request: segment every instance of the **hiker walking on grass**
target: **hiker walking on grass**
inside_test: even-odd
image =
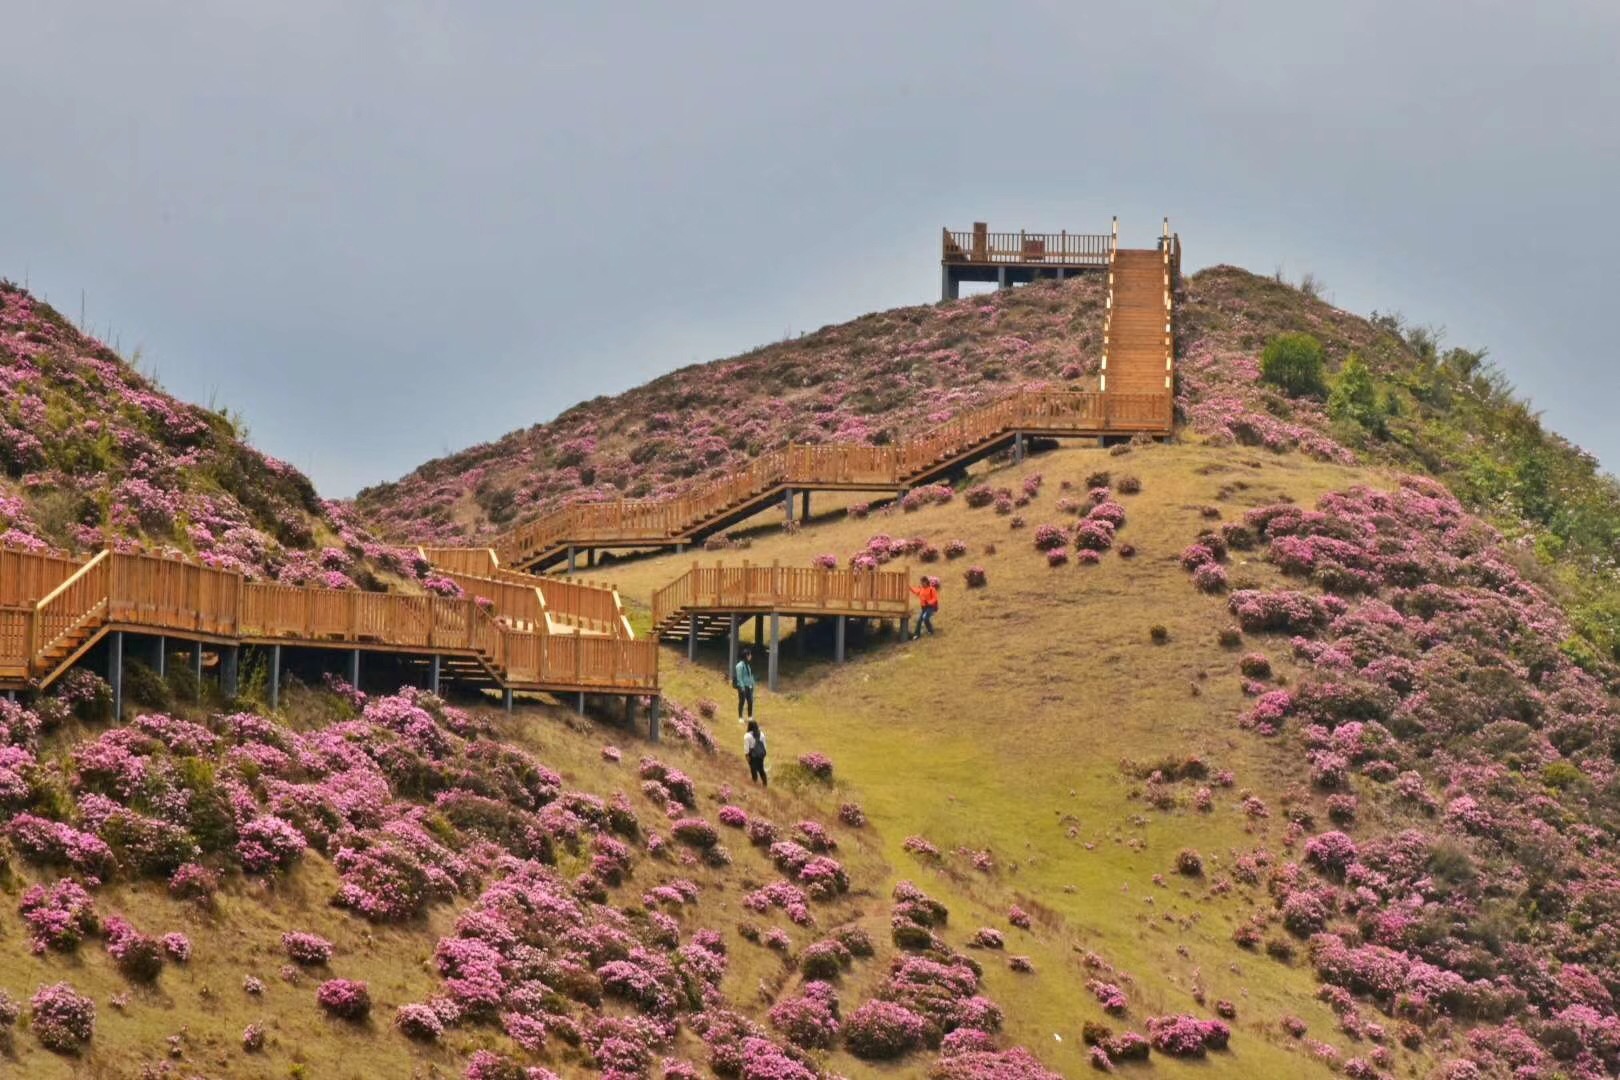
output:
[[[755,679],[751,667],[752,649],[745,649],[732,674],[732,683],[738,694],[738,721],[743,722],[745,706],[748,719],[752,721],[754,713],[754,701]]]
[[[752,719],[748,721],[744,744],[745,755],[749,763],[751,781],[756,781],[768,787],[768,778],[765,770],[766,746],[765,739],[757,722]]]
[[[924,576],[921,585],[911,587],[911,592],[917,595],[922,606],[915,632],[911,635],[911,640],[916,640],[921,637],[924,629],[932,636],[935,632],[933,624],[933,619],[939,607],[939,578]]]

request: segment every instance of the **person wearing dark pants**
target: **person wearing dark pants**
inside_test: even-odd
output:
[[[745,754],[749,764],[751,781],[756,781],[762,785],[768,786],[768,779],[765,768],[766,750],[765,740],[757,722],[752,719],[748,721],[744,744]]]
[[[938,610],[939,602],[939,579],[924,575],[921,586],[911,586],[911,591],[919,597],[921,609],[915,631],[910,640],[916,640],[922,636],[924,629],[931,636],[935,633],[933,619]]]
[[[732,682],[738,693],[738,720],[742,723],[745,715],[751,721],[754,715],[754,702],[755,680],[751,667],[752,650],[745,649],[732,674]]]

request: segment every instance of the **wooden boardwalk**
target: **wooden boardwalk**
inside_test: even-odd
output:
[[[480,567],[539,572],[562,563],[574,569],[576,553],[604,549],[684,548],[777,504],[793,519],[793,497],[816,491],[849,491],[893,495],[937,480],[1009,445],[1020,450],[1025,437],[1170,436],[1174,421],[1174,296],[1180,273],[1181,245],[1166,219],[1158,247],[1138,251],[1119,248],[1117,221],[1112,234],[945,233],[945,265],[1072,267],[1109,273],[1109,299],[1105,317],[1103,370],[1097,391],[1042,389],[1020,391],[891,445],[841,444],[794,445],[759,457],[748,468],[675,497],[567,505],[521,523],[496,538],[492,549],[429,549],[436,564],[482,574]]]
[[[195,642],[199,668],[204,648],[216,652],[222,687],[233,695],[239,649],[253,647],[270,650],[272,698],[278,692],[281,649],[347,650],[357,672],[360,653],[390,653],[426,667],[433,687],[444,677],[466,685],[511,693],[539,691],[637,696],[658,694],[657,641],[635,639],[620,611],[615,632],[605,604],[617,611],[618,598],[589,600],[598,607],[600,632],[560,628],[538,591],[513,587],[481,600],[310,588],[251,582],[238,573],[173,559],[105,551],[85,561],[0,549],[0,691],[47,687],[102,642],[109,642],[109,673],[121,678],[123,634]],[[572,605],[583,605],[584,586],[562,582]]]
[[[848,445],[795,445],[764,455],[743,471],[673,498],[568,505],[518,526],[496,538],[493,549],[502,566],[540,571],[559,563],[571,563],[573,553],[595,549],[685,547],[774,505],[784,505],[791,519],[793,496],[816,491],[853,491],[893,495],[937,480],[983,457],[1034,436],[1071,437],[1169,433],[1173,404],[1161,373],[1158,386],[1150,392],[1042,390],[1021,391],[890,446]]]
[[[655,593],[652,601],[653,635],[660,639],[687,642],[688,659],[694,659],[699,638],[724,636],[728,643],[728,666],[736,665],[739,627],[749,618],[756,619],[756,640],[768,646],[767,683],[773,691],[776,687],[783,615],[794,618],[799,632],[794,636],[802,649],[806,618],[834,619],[835,658],[843,662],[847,619],[896,619],[904,629],[909,617],[911,596],[909,574],[904,571],[857,570],[798,567],[715,564],[707,568],[695,563],[690,570]]]

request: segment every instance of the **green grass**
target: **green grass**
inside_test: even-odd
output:
[[[791,536],[772,526],[755,534],[750,549],[726,558],[800,565],[824,550],[846,558],[874,533],[968,541],[969,556],[925,568],[945,579],[939,637],[908,645],[883,637],[841,669],[824,654],[800,661],[784,648],[781,693],[760,692],[759,713],[779,766],[812,749],[832,756],[842,788],[866,807],[895,879],[911,878],[951,906],[950,941],[960,947],[980,924],[1008,933],[1008,952],[1030,955],[1036,974],[1012,974],[999,956],[985,955],[987,992],[1006,1008],[1009,1034],[1067,1076],[1087,1072],[1079,1035],[1087,1019],[1140,1029],[1145,1016],[1181,1010],[1209,1016],[1217,998],[1238,1005],[1231,1051],[1190,1066],[1155,1057],[1155,1069],[1226,1077],[1291,1076],[1324,1071],[1275,1026],[1280,1015],[1294,1012],[1348,1057],[1367,1052],[1338,1033],[1332,1013],[1313,999],[1316,982],[1302,959],[1289,966],[1233,945],[1231,931],[1256,906],[1270,906],[1263,889],[1240,887],[1216,897],[1205,886],[1222,875],[1234,852],[1264,845],[1282,854],[1281,791],[1304,780],[1296,747],[1258,739],[1234,726],[1244,703],[1236,670],[1238,651],[1220,648],[1216,633],[1231,622],[1222,599],[1197,594],[1176,561],[1180,551],[1208,523],[1199,508],[1219,505],[1226,519],[1285,495],[1307,505],[1329,490],[1378,479],[1368,472],[1284,456],[1185,445],[1139,449],[1119,458],[1091,449],[1058,451],[988,477],[998,487],[1042,471],[1046,487],[1023,513],[1028,528],[1010,532],[1007,519],[960,504],[855,521],[838,515]],[[1100,468],[1141,477],[1143,492],[1121,498],[1130,516],[1119,538],[1138,548],[1132,561],[1109,554],[1099,567],[1049,569],[1030,541],[1035,524],[1064,520],[1056,505],[1064,478],[1083,496],[1085,476]],[[1217,791],[1212,814],[1185,805],[1196,785],[1182,784],[1183,806],[1167,813],[1148,807],[1119,763],[1189,753],[1236,773],[1236,787]],[[711,696],[729,706],[719,645],[690,662],[674,647],[664,653],[666,692],[684,702]],[[1093,950],[1127,975],[1128,1017],[1110,1021],[1087,993],[1080,950]],[[647,596],[691,561],[668,557],[627,564],[612,573],[628,596]],[[1202,881],[1176,876],[1173,858],[1183,846],[1199,849],[1207,865]],[[1273,816],[1256,827],[1238,810],[1239,793],[1250,788],[1268,802]],[[947,853],[939,865],[927,865],[901,848],[915,832]],[[1272,571],[1234,552],[1233,580],[1274,581]],[[1004,915],[1014,901],[1039,914],[1033,933],[1009,928]],[[996,869],[986,876],[954,849],[990,849]],[[989,587],[969,592],[960,571],[974,562],[988,568]],[[1284,641],[1248,642],[1269,652],[1284,676],[1292,673]],[[839,1056],[832,1067],[851,1076],[894,1075]],[[1148,630],[1157,623],[1170,630],[1169,644],[1151,645]],[[742,770],[738,736],[721,742]],[[1201,980],[1209,1007],[1199,1007],[1192,992]]]

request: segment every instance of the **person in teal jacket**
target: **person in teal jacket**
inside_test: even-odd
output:
[[[751,720],[754,714],[754,692],[756,683],[751,667],[752,649],[744,649],[732,675],[732,683],[738,694],[738,723],[744,722],[745,705],[747,718]]]

